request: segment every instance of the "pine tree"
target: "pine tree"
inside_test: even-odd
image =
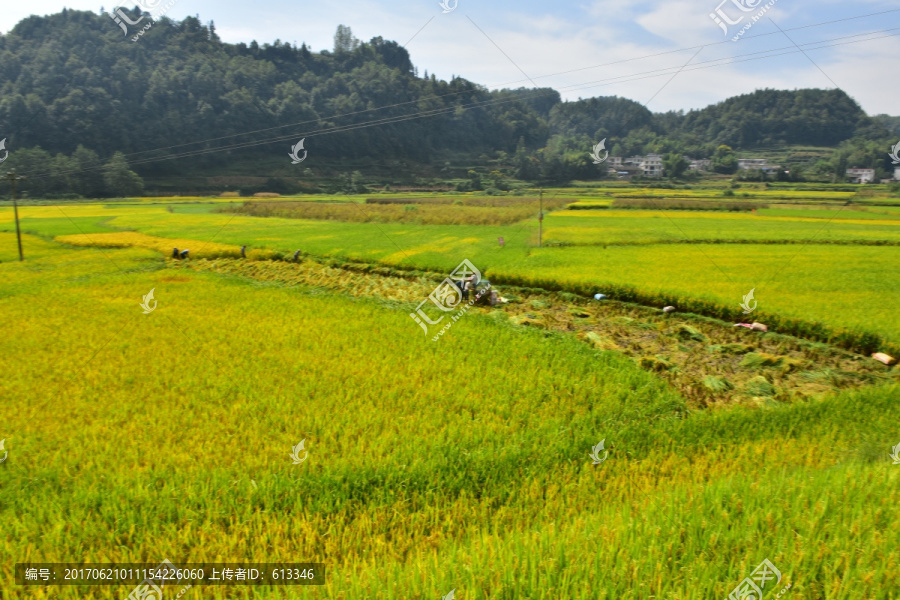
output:
[[[358,39],[353,36],[351,27],[340,24],[337,28],[334,38],[334,50],[335,54],[343,52],[351,52],[359,46],[360,42]]]

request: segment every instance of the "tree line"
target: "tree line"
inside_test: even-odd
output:
[[[108,161],[102,161],[96,152],[79,145],[71,155],[60,153],[53,155],[40,148],[28,148],[11,152],[3,166],[21,175],[27,173],[28,177],[16,187],[28,196],[53,199],[95,198],[140,196],[144,191],[144,183],[141,177],[130,169],[124,154],[116,151]]]

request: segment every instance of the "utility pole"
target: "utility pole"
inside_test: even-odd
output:
[[[20,177],[15,174],[15,171],[9,171],[6,176],[10,183],[11,189],[11,194],[14,207],[14,214],[16,226],[16,230],[18,245],[18,249],[20,261],[24,261],[19,220],[17,208],[16,193],[16,181],[21,181],[27,179],[24,177]]]
[[[542,198],[543,196],[543,190],[541,187],[540,191],[539,210],[539,247],[542,247],[542,232],[543,210]]]

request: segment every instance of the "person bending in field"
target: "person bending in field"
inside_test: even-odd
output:
[[[463,300],[468,300],[468,290],[466,287],[466,280],[458,280],[454,282],[458,289],[460,290]]]
[[[468,300],[471,292],[474,292],[476,283],[475,282],[475,278],[474,274],[471,278],[467,279],[465,283],[464,294],[464,300]]]

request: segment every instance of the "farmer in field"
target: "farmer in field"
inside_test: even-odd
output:
[[[465,285],[463,295],[464,300],[468,300],[471,292],[473,292],[476,284],[475,280],[475,276],[474,274],[465,280]]]
[[[465,288],[465,282],[462,278],[458,280],[454,280],[454,283],[459,290],[460,290],[462,299],[465,300],[467,297],[467,292]]]

